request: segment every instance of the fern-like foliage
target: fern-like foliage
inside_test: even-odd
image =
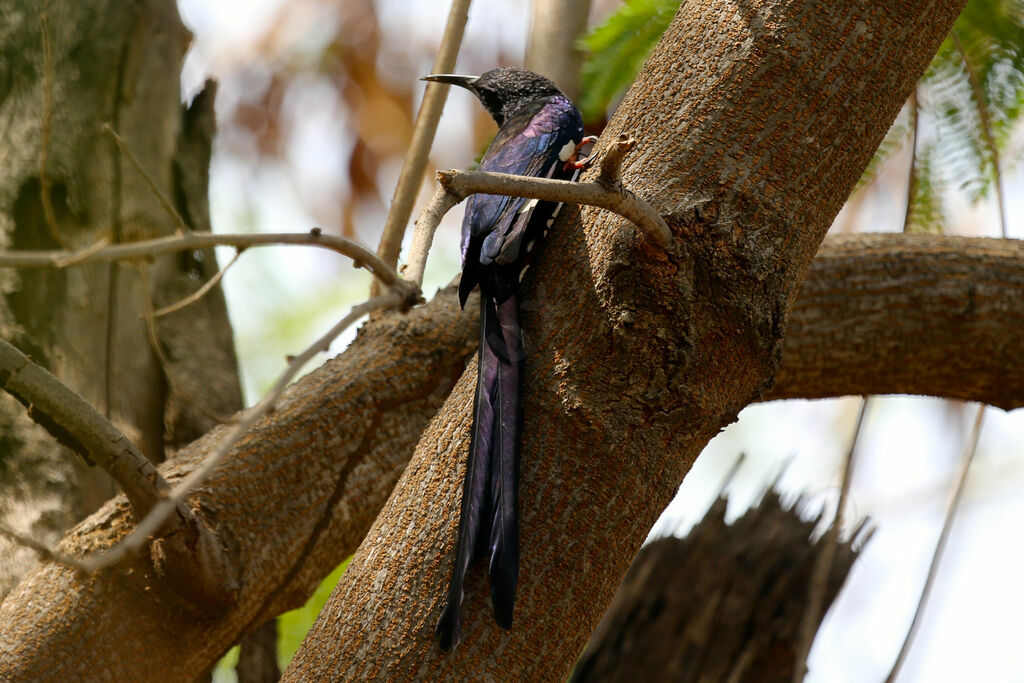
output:
[[[629,87],[680,6],[680,0],[627,0],[621,8],[582,40],[582,48],[589,53],[582,70],[582,94],[580,106],[585,119],[591,121],[603,118]]]
[[[902,150],[911,138],[913,126],[910,120],[909,108],[905,106],[895,120],[880,145],[858,182],[853,191],[854,194],[864,187],[873,183],[885,165],[893,155]]]
[[[908,200],[911,204],[907,213],[907,220],[904,230],[910,233],[944,233],[945,223],[944,199],[946,192],[944,175],[936,172],[937,146],[932,142],[926,142],[918,152],[915,164],[915,178]]]
[[[1024,109],[1024,0],[971,0],[919,83],[919,135],[910,202],[908,230],[939,229],[945,221],[943,207],[950,187],[959,187],[974,202],[988,195],[999,176],[1017,161],[1004,156],[1012,130]],[[602,119],[623,95],[678,9],[680,0],[627,0],[620,9],[581,42],[590,55],[584,65],[582,107],[586,120]],[[881,144],[854,192],[874,182],[884,165],[913,139],[906,106]]]

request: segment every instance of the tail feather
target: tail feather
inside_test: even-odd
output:
[[[478,382],[474,405],[474,419],[463,492],[455,564],[449,586],[447,602],[436,628],[442,649],[450,650],[459,643],[461,626],[460,609],[463,600],[465,575],[472,560],[489,552],[492,600],[497,622],[504,628],[510,628],[518,574],[518,521],[517,512],[518,448],[522,417],[520,394],[520,372],[524,356],[515,293],[498,305],[491,296],[481,295],[481,339],[478,360]]]
[[[493,442],[490,476],[493,517],[489,537],[491,557],[489,567],[492,602],[496,621],[502,628],[511,629],[519,566],[518,497],[519,446],[522,421],[522,409],[520,397],[520,375],[524,354],[515,295],[497,306],[497,319],[505,347],[507,363],[500,366],[495,398],[497,434]]]

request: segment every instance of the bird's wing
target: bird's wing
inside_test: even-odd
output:
[[[512,117],[503,125],[481,161],[480,170],[538,177],[551,177],[558,174],[566,158],[582,135],[582,127],[572,104],[560,97],[543,100]],[[469,259],[477,259],[482,264],[515,262],[519,257],[527,225],[537,200],[493,195],[474,195],[468,204],[463,226],[463,265]]]

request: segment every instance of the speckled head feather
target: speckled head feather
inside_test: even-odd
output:
[[[518,67],[500,67],[488,71],[477,77],[445,74],[428,75],[424,80],[446,83],[466,88],[474,93],[495,121],[500,126],[525,105],[538,99],[562,94],[555,84],[545,77],[531,71]]]

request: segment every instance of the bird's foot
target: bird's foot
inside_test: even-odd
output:
[[[593,146],[599,138],[592,135],[584,138],[577,144],[573,152],[565,164],[565,170],[574,169],[578,170],[585,168],[594,159]],[[589,147],[588,154],[581,158],[581,154],[584,149]]]

